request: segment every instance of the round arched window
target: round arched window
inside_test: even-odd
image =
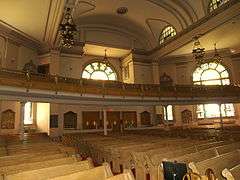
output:
[[[210,0],[209,5],[208,9],[209,7],[209,12],[211,12],[223,5],[229,1],[230,0]]]
[[[117,80],[117,76],[113,69],[107,64],[102,62],[95,62],[88,64],[84,69],[82,74],[82,78],[98,80],[110,80],[114,81]]]
[[[229,74],[225,67],[223,65],[212,62],[208,63],[206,63],[202,65],[195,70],[193,74],[193,81],[194,85],[229,85],[230,83]],[[229,117],[234,116],[235,113],[233,104],[222,104],[220,108],[218,104],[203,104],[201,105],[197,105],[197,114],[198,118],[215,118],[220,117],[220,112],[223,117]]]
[[[168,26],[164,28],[161,33],[159,37],[159,44],[165,43],[164,42],[177,34],[175,28],[172,26]]]

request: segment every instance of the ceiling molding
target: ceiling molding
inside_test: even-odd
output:
[[[74,7],[72,12],[73,16],[74,19],[75,12],[78,6],[81,6],[81,4],[85,4],[89,5],[90,8],[84,11],[77,15],[79,15],[80,16],[87,13],[96,9],[96,6],[94,4],[84,1],[77,1],[76,5]]]
[[[19,30],[8,24],[1,20],[0,21],[0,36],[1,36],[5,38],[9,39],[14,42],[21,45],[37,51],[41,48],[42,44],[42,43],[34,38]]]
[[[211,13],[204,17],[195,23],[191,25],[186,29],[181,32],[180,32],[175,36],[157,47],[150,51],[148,51],[148,55],[151,55],[153,58],[166,56],[170,53],[192,41],[192,37],[196,35],[197,34],[203,34],[203,35],[215,29],[221,25],[227,22],[234,17],[239,15],[240,4],[239,0],[232,0],[227,3]]]
[[[49,9],[50,13],[49,13],[46,27],[46,32],[43,40],[51,47],[54,47],[56,40],[56,39],[58,32],[58,28],[60,23],[62,19],[63,13],[64,12],[65,0],[51,0],[50,6]]]

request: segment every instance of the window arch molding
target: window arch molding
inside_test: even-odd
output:
[[[196,67],[193,73],[192,74],[192,80],[194,85],[227,85],[231,84],[231,71],[222,62],[221,64],[213,62],[203,63],[200,67]],[[219,118],[222,114],[222,117],[231,117],[235,116],[235,109],[233,104],[227,103],[229,104],[221,104],[221,106],[218,104],[201,104],[197,105],[196,114],[197,112],[197,118],[201,119],[204,118]]]
[[[222,6],[230,1],[231,0],[210,0],[208,1],[207,12],[210,13],[211,13]]]
[[[162,44],[173,37],[177,35],[177,31],[175,27],[173,25],[169,24],[168,24],[163,28],[162,29],[162,30],[160,34],[158,39],[158,43],[161,45]],[[170,33],[171,33],[175,34],[171,36],[166,36],[168,35],[164,32],[166,31],[167,33],[167,28],[171,28]]]
[[[86,62],[82,65],[81,71],[80,75],[82,79],[83,77],[83,73],[87,66],[92,64],[95,63],[101,63],[105,64],[109,67],[111,68],[111,69],[114,73],[116,77],[115,81],[118,81],[120,76],[119,77],[119,73],[116,69],[112,64],[113,63],[108,62],[106,63],[102,61],[101,57],[99,58],[95,58]]]
[[[227,63],[221,62],[220,65],[222,65],[228,73],[229,74],[228,78],[231,85],[232,82],[232,72],[228,65],[225,64]],[[199,66],[193,66],[190,72],[191,72],[192,85],[194,85],[193,76],[194,73],[198,67]],[[214,63],[211,61],[207,62],[210,63]]]

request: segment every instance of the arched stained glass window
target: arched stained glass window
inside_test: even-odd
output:
[[[82,78],[98,80],[113,80],[113,81],[117,80],[117,76],[113,69],[108,65],[106,63],[100,62],[94,62],[92,63],[87,65],[84,69],[82,74]]]
[[[168,27],[165,27],[161,33],[160,37],[159,38],[159,44],[161,44],[172,37],[176,35],[176,31],[174,27],[170,26],[166,26]]]
[[[209,12],[211,12],[218,8],[229,1],[230,0],[210,0],[209,7]]]
[[[229,74],[225,67],[223,65],[212,62],[208,63],[206,63],[202,65],[195,70],[193,74],[193,81],[194,85],[229,85],[230,83]],[[198,118],[213,118],[220,117],[220,112],[223,117],[229,117],[234,116],[235,113],[233,104],[222,104],[221,107],[221,111],[218,104],[203,104],[197,106],[197,114]]]

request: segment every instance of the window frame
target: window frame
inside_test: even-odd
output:
[[[200,66],[202,67],[196,67],[193,72],[192,75],[192,79],[193,85],[204,85],[203,82],[207,82],[211,81],[216,80],[220,81],[220,85],[227,85],[223,83],[224,80],[228,80],[230,82],[227,84],[231,84],[231,74],[227,67],[223,64],[221,62],[221,64],[214,62],[210,62],[212,61],[205,63]],[[197,119],[213,119],[220,118],[220,116],[222,116],[224,118],[231,118],[236,116],[236,112],[235,109],[234,104],[230,103],[221,104],[221,110],[218,115],[215,117],[207,117],[206,112],[206,105],[210,104],[212,103],[207,103],[209,104],[201,104],[197,105],[196,109]],[[204,72],[208,71],[209,70],[214,70],[218,73],[220,78],[216,79],[201,80],[201,77]],[[201,73],[200,74],[200,80],[195,80],[194,82],[194,73],[199,70],[198,69],[203,67],[206,66],[206,63],[208,68],[203,68]],[[233,110],[232,108],[234,115],[232,116],[228,116],[227,113],[227,108],[226,108],[228,104],[232,104],[233,106]],[[226,71],[228,73],[228,77],[226,77],[222,78],[221,74]],[[219,72],[217,69],[219,64],[220,65],[225,69],[221,71]],[[210,65],[211,63],[215,63],[215,68],[209,67],[209,63]],[[198,108],[199,106],[203,106],[203,111],[199,111],[198,113]],[[203,113],[203,116],[201,117],[198,116],[199,113]],[[219,106],[219,104],[213,103],[211,104],[215,104]],[[223,108],[224,110],[223,112],[222,110]],[[206,85],[206,86],[210,86],[208,85]],[[223,106],[225,107],[222,107]],[[221,115],[220,114],[221,112]],[[224,114],[226,115],[223,115]]]
[[[211,13],[213,12],[222,6],[230,1],[231,0],[210,0],[208,4],[208,12]],[[214,1],[216,2],[213,2]]]
[[[108,79],[104,80],[107,81],[118,81],[118,74],[114,67],[109,63],[108,62],[106,63],[98,60],[94,60],[94,61],[89,62],[84,65],[82,70],[81,77],[81,78],[85,79],[100,80],[101,82],[101,79],[97,79],[91,78],[94,73],[95,72],[99,72],[97,71],[101,72],[105,73],[105,74]],[[109,68],[110,68],[113,73],[110,74],[106,73],[106,69]],[[87,78],[83,77],[84,72],[87,72],[89,74],[89,78]],[[115,80],[111,80],[109,77],[110,75],[114,74],[115,76]],[[104,64],[106,66],[104,70],[101,70],[100,67],[101,65],[99,64]],[[91,72],[85,69],[89,66],[91,66],[91,67],[93,71]],[[93,65],[94,63],[98,63],[98,69],[95,69]]]
[[[169,24],[170,25],[165,26],[162,30],[160,34],[158,40],[158,42],[161,46],[161,44],[165,44],[163,43],[165,42],[177,35],[177,32],[175,27]],[[166,29],[170,27],[171,28],[173,29],[171,30],[175,30],[171,32],[172,31],[166,31],[171,33],[170,34],[172,34],[174,32],[175,32],[175,35],[171,36],[163,36],[167,34],[167,33],[165,33]]]
[[[175,120],[174,115],[174,106],[172,105],[165,105],[167,106],[163,106],[163,120],[167,122],[174,122],[174,118]],[[172,113],[171,111],[172,117],[172,119],[169,119],[168,106],[171,106],[172,108]]]

